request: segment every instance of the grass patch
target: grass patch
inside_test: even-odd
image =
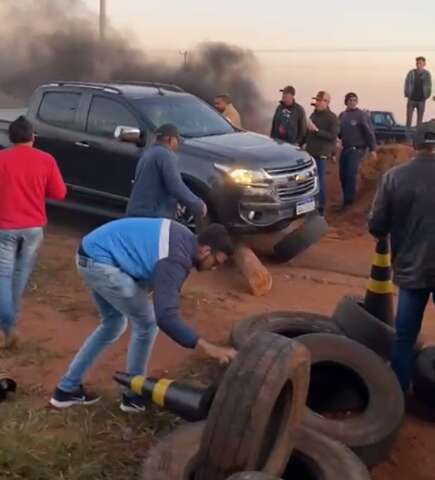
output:
[[[32,397],[25,397],[0,403],[0,479],[62,480],[131,480],[137,477],[143,457],[156,434],[171,430],[177,421],[175,417],[157,410],[152,407],[143,415],[130,416],[119,411],[118,404],[113,401],[103,401],[97,405],[89,408],[79,407],[62,412],[47,408],[35,410],[32,406]]]

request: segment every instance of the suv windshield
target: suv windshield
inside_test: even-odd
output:
[[[227,134],[235,132],[234,128],[212,108],[204,102],[193,96],[187,95],[170,95],[138,99],[136,104],[145,116],[156,129],[163,124],[170,123],[176,125],[181,135],[188,138]]]

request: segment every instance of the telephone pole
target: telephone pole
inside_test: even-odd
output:
[[[106,35],[106,0],[100,0],[100,7],[99,22],[99,26],[100,40],[104,42]]]

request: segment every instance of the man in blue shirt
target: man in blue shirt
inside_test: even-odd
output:
[[[233,349],[215,346],[199,336],[194,330],[183,322],[179,313],[179,293],[193,266],[200,270],[209,270],[224,263],[233,252],[234,248],[229,234],[222,225],[211,224],[197,237],[184,226],[168,219],[154,218],[127,218],[110,222],[98,228],[83,238],[77,253],[77,267],[92,295],[101,316],[101,324],[84,343],[58,385],[50,402],[56,408],[67,408],[76,404],[93,404],[100,398],[87,393],[82,386],[82,378],[103,350],[122,336],[130,322],[132,332],[127,355],[127,372],[132,375],[143,375],[159,328],[177,343],[187,348],[197,349],[223,363],[229,362],[236,353]],[[143,399],[123,392],[121,402],[121,409],[126,412],[141,412],[145,407]],[[154,307],[148,298],[152,291]]]
[[[134,184],[127,207],[127,217],[160,217],[175,219],[177,212],[177,205],[184,207],[197,218],[207,215],[207,209],[205,204],[200,198],[193,194],[183,181],[178,166],[178,159],[175,153],[178,148],[180,140],[177,128],[171,124],[164,124],[156,130],[156,143],[152,147],[145,151],[138,163]]]

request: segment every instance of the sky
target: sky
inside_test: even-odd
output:
[[[180,50],[189,50],[202,41],[222,41],[254,50],[262,67],[258,81],[268,99],[276,99],[278,89],[287,84],[294,84],[301,102],[309,108],[309,99],[318,89],[329,89],[333,96],[333,105],[339,111],[342,106],[342,98],[348,90],[357,90],[365,107],[393,110],[400,121],[404,118],[403,80],[409,68],[413,67],[415,55],[424,54],[428,60],[428,69],[432,67],[435,76],[435,0],[367,0],[363,2],[352,0],[340,0],[293,2],[286,0],[265,1],[253,0],[222,0],[210,2],[203,0],[107,0],[108,17],[111,23],[149,51],[162,51],[168,59],[172,54],[175,61],[181,61]],[[428,102],[427,116],[435,117],[435,101]],[[91,9],[98,10],[99,0],[84,0]]]

